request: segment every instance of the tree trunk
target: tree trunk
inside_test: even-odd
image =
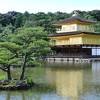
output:
[[[10,67],[9,65],[7,68],[7,76],[8,80],[12,80]]]
[[[22,69],[22,70],[20,78],[20,80],[23,80],[24,78],[25,71],[26,65],[26,61],[27,57],[25,55],[23,64]]]

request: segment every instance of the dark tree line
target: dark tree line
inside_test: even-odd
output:
[[[23,13],[12,11],[4,14],[0,14],[0,32],[10,25],[10,29],[11,27],[13,32],[14,30],[15,29],[21,27],[34,27],[39,26],[44,27],[45,30],[49,32],[47,33],[55,32],[55,26],[53,26],[53,22],[54,24],[55,22],[63,19],[68,18],[72,16],[73,12],[70,13],[56,12],[55,13],[49,12],[48,13],[40,12],[34,14],[34,13],[31,14],[27,12]],[[99,20],[100,22],[100,10],[93,10],[91,11],[79,11],[80,16],[87,19],[91,19],[99,22],[97,24],[96,27],[99,27],[100,25]],[[96,30],[99,31],[99,29]]]

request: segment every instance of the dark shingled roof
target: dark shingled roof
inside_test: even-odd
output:
[[[95,21],[89,20],[82,18],[78,16],[72,16],[74,17],[63,19],[65,20],[60,20],[60,21],[54,24],[54,25],[58,25],[67,23],[75,21],[83,22],[84,24],[84,22],[87,23],[91,23],[92,24],[97,22]]]
[[[74,31],[72,32],[67,32],[61,33],[51,34],[47,35],[50,37],[61,36],[62,36],[75,35],[84,33],[85,34],[98,35],[100,35],[100,33],[94,32],[84,32],[78,31]]]

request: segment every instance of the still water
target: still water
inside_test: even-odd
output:
[[[32,78],[33,78],[35,83],[37,83],[38,84],[31,89],[26,91],[0,91],[0,100],[100,100],[100,62],[95,62],[93,63],[81,63],[83,64],[75,63],[51,63],[45,64],[45,67],[38,67],[27,69],[26,74],[27,75]],[[18,68],[16,74],[14,71],[13,75],[18,76],[19,69]]]

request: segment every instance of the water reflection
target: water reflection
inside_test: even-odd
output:
[[[64,66],[62,67],[58,67],[58,69],[56,64],[54,68],[54,64],[53,63],[53,67],[51,63],[49,66],[49,68],[47,68],[47,76],[46,74],[49,84],[51,84],[55,85],[57,94],[63,96],[67,96],[72,100],[80,100],[79,96],[80,98],[80,96],[83,92],[84,85],[85,75],[87,70],[90,71],[87,69],[91,69],[91,64],[76,64],[76,68],[74,64],[69,64],[69,65],[67,64],[64,68]],[[57,65],[59,66],[59,64]]]
[[[6,91],[0,93],[0,100],[41,100],[41,96],[39,94],[37,95],[36,93],[33,95],[32,91],[25,91],[27,92],[23,91],[18,91],[20,92],[16,91],[11,92],[13,91],[7,91],[5,92]]]
[[[0,100],[100,100],[100,62],[94,62],[92,63],[56,63],[50,63],[46,64],[46,67],[37,68],[29,69],[28,72],[30,76],[30,72],[34,77],[34,81],[38,84],[40,84],[40,86],[34,87],[32,89],[25,91],[0,91]],[[39,81],[41,77],[41,81],[38,83],[38,79]],[[42,82],[42,86],[40,83]]]
[[[12,92],[6,91],[8,92],[3,91],[5,92],[1,92],[0,95],[0,100],[27,100],[25,98],[25,94],[23,93],[18,92],[20,93],[18,93],[14,92],[16,93]]]
[[[73,98],[73,100],[77,99],[75,100],[77,100],[78,96],[79,97],[81,91],[82,93],[83,83],[83,71],[82,70],[78,70],[76,71],[66,71],[68,72],[64,71],[57,71],[56,76],[57,74],[56,79],[56,89],[58,94],[64,96],[69,96]]]
[[[92,71],[93,83],[96,84],[100,84],[100,62],[95,62],[93,63],[92,64]]]

